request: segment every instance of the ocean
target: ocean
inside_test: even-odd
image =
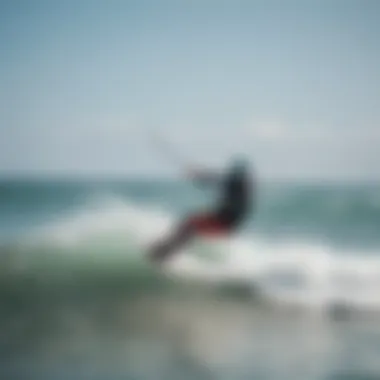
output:
[[[148,247],[171,230],[172,226],[189,212],[205,209],[214,202],[215,189],[199,189],[186,182],[165,180],[1,180],[0,186],[0,379],[77,380],[175,380],[179,379],[268,380],[380,380],[380,183],[277,182],[259,184],[257,209],[236,236],[217,240],[196,240],[160,269],[152,266],[145,257]]]

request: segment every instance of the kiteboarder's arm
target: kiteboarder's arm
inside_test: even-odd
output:
[[[190,168],[190,169],[187,170],[187,177],[189,178],[198,184],[203,185],[209,185],[218,184],[220,181],[221,177],[217,173],[207,170]]]

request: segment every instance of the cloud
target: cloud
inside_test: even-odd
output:
[[[268,141],[275,141],[282,140],[288,137],[288,132],[289,130],[285,124],[278,121],[271,120],[267,121],[262,121],[254,123],[250,123],[245,127],[247,132],[250,137],[257,140]]]
[[[246,139],[242,141],[245,151],[249,153],[256,163],[263,176],[277,178],[327,178],[334,179],[349,178],[380,179],[380,170],[378,166],[380,159],[380,129],[372,125],[353,128],[344,128],[331,125],[324,125],[311,122],[303,124],[282,122],[269,119],[267,120],[251,121],[242,127],[246,134]]]

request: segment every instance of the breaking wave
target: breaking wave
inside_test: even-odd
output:
[[[98,289],[111,283],[118,289],[129,288],[132,292],[150,285],[150,289],[157,289],[159,284],[169,284],[170,289],[185,284],[189,287],[203,285],[208,288],[216,289],[237,286],[244,290],[244,294],[256,299],[258,297],[268,303],[278,305],[295,305],[320,308],[342,307],[363,310],[380,310],[380,258],[362,255],[360,251],[347,255],[327,245],[296,241],[271,242],[256,236],[243,235],[221,241],[198,241],[182,251],[162,268],[158,269],[151,265],[145,257],[146,250],[152,242],[169,232],[176,220],[173,216],[152,206],[132,204],[124,199],[111,196],[100,196],[88,200],[85,205],[41,227],[37,227],[23,239],[2,248],[1,281],[7,284],[11,283],[20,287],[26,277],[43,286],[51,288],[53,284],[70,287],[85,283]]]

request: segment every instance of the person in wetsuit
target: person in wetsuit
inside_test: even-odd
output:
[[[200,236],[221,236],[230,234],[236,230],[242,223],[249,213],[253,205],[254,185],[250,175],[247,163],[241,159],[236,159],[232,163],[224,176],[220,176],[213,173],[208,173],[200,171],[191,171],[190,176],[194,181],[200,184],[214,184],[220,187],[221,192],[221,196],[219,201],[214,209],[205,213],[197,213],[186,218],[179,226],[172,236],[157,245],[153,246],[149,254],[153,261],[160,262],[172,255],[178,249],[195,237]]]

